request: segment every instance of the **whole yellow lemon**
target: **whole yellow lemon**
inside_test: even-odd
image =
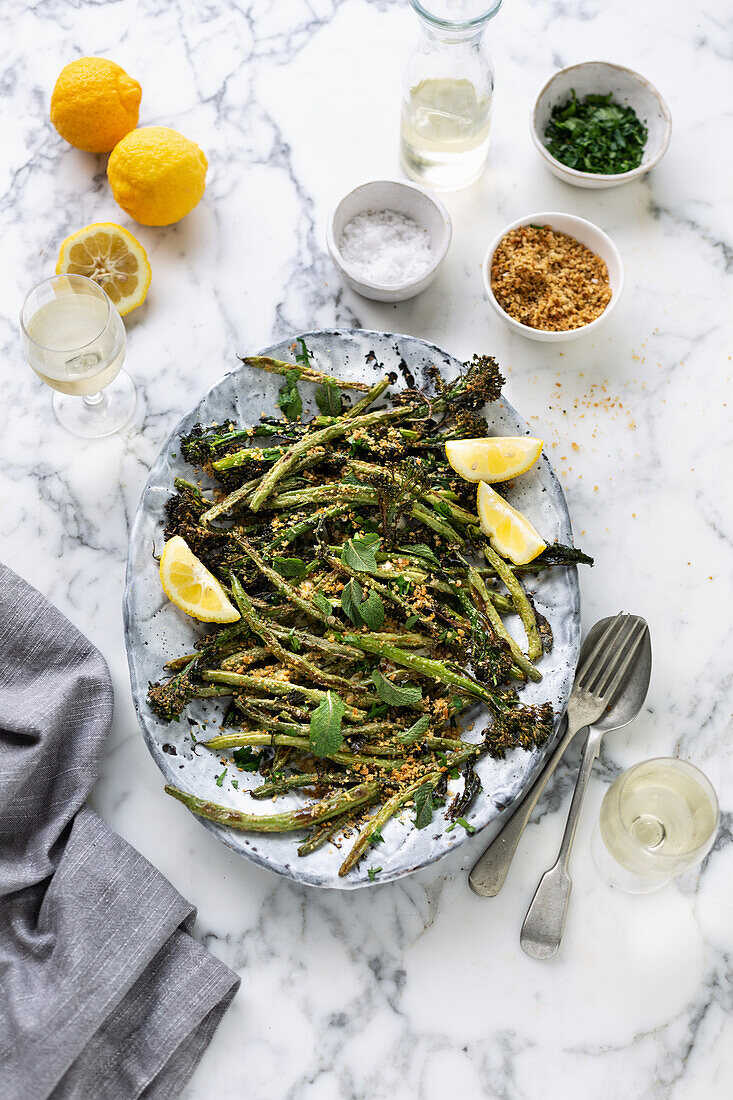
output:
[[[65,66],[58,77],[51,98],[50,118],[58,133],[73,146],[86,151],[99,153],[111,151],[122,138],[137,126],[142,91],[140,84],[132,78],[115,62],[99,57],[82,57]]]
[[[143,225],[164,226],[179,221],[197,205],[204,193],[207,161],[199,146],[176,131],[165,127],[142,127],[131,132],[115,146],[108,163],[108,177],[115,200],[131,217]]]

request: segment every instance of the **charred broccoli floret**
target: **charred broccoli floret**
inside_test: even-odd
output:
[[[573,547],[557,543],[548,547],[527,565],[514,567],[514,572],[523,572],[532,573],[541,571],[552,566],[568,566],[576,564],[585,564],[593,567],[594,558],[586,554],[581,550]]]
[[[148,688],[147,701],[152,711],[165,722],[178,721],[182,712],[195,696],[197,691],[197,686],[193,679],[195,675],[197,661],[193,660],[179,673],[167,681],[150,683]]]
[[[252,429],[248,428],[244,429],[236,428],[230,421],[224,424],[207,427],[197,423],[189,433],[180,437],[181,452],[186,461],[195,466],[204,467],[208,462],[222,454],[225,449],[236,443],[243,443],[252,436]]]
[[[485,742],[489,752],[494,756],[503,757],[508,749],[518,746],[527,749],[544,744],[552,734],[554,717],[551,703],[544,703],[539,705],[519,704],[503,712],[497,714],[491,726],[487,731]]]

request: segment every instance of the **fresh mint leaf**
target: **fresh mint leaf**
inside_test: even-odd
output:
[[[416,706],[422,699],[422,691],[420,687],[411,683],[396,684],[384,677],[378,670],[374,670],[371,677],[375,685],[379,697],[390,706]]]
[[[415,813],[414,823],[417,829],[422,829],[426,827],[431,823],[435,809],[439,807],[442,803],[439,797],[435,795],[433,784],[428,782],[422,785],[416,792],[414,797]]]
[[[381,832],[381,829],[377,828],[370,835],[370,841],[375,844],[379,843],[383,843],[384,839]]]
[[[302,399],[296,383],[300,377],[300,371],[295,368],[285,373],[285,381],[279,393],[277,400],[278,405],[288,419],[297,420],[301,419],[303,408]]]
[[[238,789],[238,782],[236,779],[232,779],[234,780],[231,780],[231,785],[234,789]]]
[[[375,718],[384,717],[387,713],[388,709],[385,704],[372,704],[367,714],[367,718],[371,720]]]
[[[375,592],[371,591],[366,600],[358,606],[358,614],[366,625],[371,630],[379,630],[383,624],[385,619],[385,608],[383,602]]]
[[[374,882],[378,873],[382,872],[382,866],[378,867],[371,867],[367,869],[368,878],[372,882]]]
[[[411,615],[406,619],[405,624],[406,629],[411,630],[415,626],[419,619],[419,615]]]
[[[340,392],[337,386],[331,383],[325,383],[317,386],[315,392],[315,400],[320,412],[324,415],[337,417],[341,414],[342,408],[342,401]]]
[[[406,730],[397,735],[397,740],[403,744],[410,744],[420,739],[427,731],[430,725],[431,720],[429,715],[424,715]]]
[[[343,737],[341,729],[342,720],[346,707],[338,694],[329,690],[325,698],[312,713],[309,732],[311,749],[314,755],[321,757],[327,756],[339,751],[343,742]]]
[[[476,828],[472,825],[463,817],[456,818],[456,824],[461,825],[466,831],[470,835],[475,834]]]
[[[217,776],[215,781],[217,786],[221,787],[224,779],[227,773],[226,766],[219,776]]]
[[[384,605],[378,595],[371,591],[365,600],[362,585],[353,577],[345,586],[341,595],[341,606],[345,613],[354,625],[358,627],[364,623],[372,630],[377,630],[383,625],[385,617],[385,610]]]
[[[345,586],[341,594],[341,606],[347,616],[356,627],[361,625],[361,620],[358,609],[363,599],[363,591],[358,581],[352,578]]]
[[[301,579],[305,573],[307,569],[306,563],[301,559],[296,557],[292,558],[277,557],[272,560],[272,567],[282,576],[286,578]]]
[[[412,546],[397,548],[402,552],[422,558],[440,569],[440,562],[431,548],[425,544],[416,544]]]
[[[333,606],[332,602],[327,599],[320,593],[315,593],[312,597],[312,602],[324,615],[329,616],[331,613]]]
[[[372,572],[377,569],[376,552],[382,540],[377,534],[368,534],[349,540],[342,549],[341,559],[345,565],[358,572]]]

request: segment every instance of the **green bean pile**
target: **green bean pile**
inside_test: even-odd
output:
[[[471,832],[469,812],[482,786],[473,768],[482,753],[501,756],[509,749],[543,744],[553,730],[552,706],[522,704],[516,687],[542,678],[536,663],[553,642],[549,624],[536,610],[520,576],[591,559],[571,547],[551,546],[528,566],[516,567],[499,556],[482,533],[476,513],[476,488],[456,475],[446,461],[444,444],[448,439],[484,437],[489,431],[481,410],[500,395],[503,379],[493,358],[475,356],[451,383],[432,369],[429,394],[413,387],[388,396],[389,376],[373,384],[339,380],[316,368],[302,340],[295,364],[259,357],[242,360],[249,367],[283,375],[278,417],[263,415],[255,426],[198,426],[180,441],[182,454],[198,473],[190,480],[178,479],[167,507],[166,539],[178,534],[222,584],[241,617],[202,638],[193,652],[169,661],[170,679],[149,686],[148,704],[162,721],[178,720],[192,699],[228,699],[221,732],[200,744],[225,758],[217,783],[238,789],[238,771],[256,772],[263,781],[241,797],[256,801],[299,790],[310,794],[300,808],[267,814],[245,812],[198,798],[169,785],[166,790],[200,816],[235,829],[277,833],[306,830],[297,851],[303,857],[344,832],[354,839],[338,873],[346,875],[381,837],[381,829],[402,807],[413,806],[415,827],[425,828],[448,798],[447,780],[462,778],[444,816]],[[463,740],[477,705],[487,707],[492,719],[479,743]],[[318,414],[303,423],[302,383],[314,384]],[[519,614],[527,639],[523,649],[508,632],[503,617]]]

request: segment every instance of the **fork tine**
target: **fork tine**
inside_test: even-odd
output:
[[[625,621],[628,617],[625,613],[619,613],[607,626],[596,643],[592,651],[579,670],[576,676],[576,686],[585,688],[589,679],[595,677],[608,659],[607,647],[622,628]]]
[[[637,619],[634,624],[634,628],[628,640],[629,649],[622,663],[611,680],[612,670],[610,670],[598,690],[599,694],[606,698],[609,702],[617,690],[643,640],[648,629],[647,623],[642,619]]]
[[[589,681],[584,685],[586,690],[595,694],[599,693],[598,685],[606,678],[608,674],[612,674],[618,661],[622,657],[633,631],[636,617],[627,614],[624,619],[622,627],[613,640],[613,645],[608,648],[606,661],[597,669]]]
[[[635,616],[624,614],[620,622],[619,628],[614,633],[613,639],[606,643],[605,651],[603,655],[603,660],[595,662],[595,666],[583,680],[583,689],[587,691],[598,692],[598,685],[604,677],[615,664],[623,652],[634,625]]]

